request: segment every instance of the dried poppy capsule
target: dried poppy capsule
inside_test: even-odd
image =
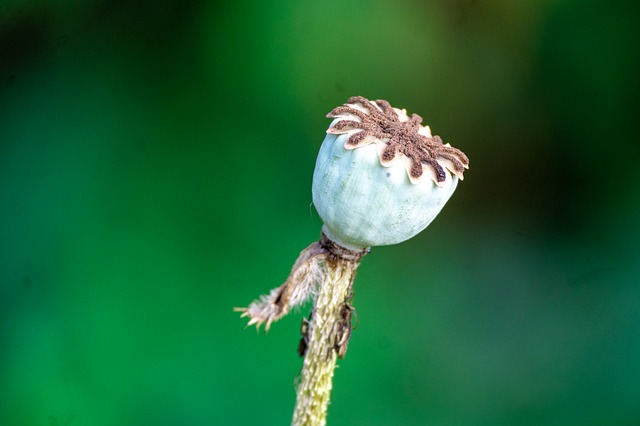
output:
[[[432,136],[429,127],[421,125],[422,118],[414,113],[410,118],[405,111],[394,108],[385,100],[370,101],[362,97],[351,97],[347,104],[336,108],[327,115],[333,119],[318,155],[313,178],[313,201],[324,223],[322,237],[301,252],[284,284],[254,301],[245,308],[235,308],[259,328],[262,323],[268,331],[271,324],[308,300],[313,299],[312,315],[302,323],[298,354],[304,358],[298,389],[292,425],[324,425],[336,360],[345,356],[352,331],[352,317],[356,314],[352,303],[354,278],[361,260],[369,251],[369,247],[399,243],[412,237],[424,229],[437,215],[452,194],[468,165],[468,159],[462,152],[445,143],[437,136]]]
[[[440,136],[432,136],[428,126],[421,126],[422,118],[415,114],[409,117],[405,111],[394,108],[385,100],[370,101],[362,97],[351,97],[345,105],[336,108],[326,116],[333,119],[318,155],[313,178],[313,202],[324,223],[323,231],[336,243],[350,249],[356,249],[400,243],[416,235],[428,226],[449,199],[468,166],[468,160],[464,153],[442,142]]]

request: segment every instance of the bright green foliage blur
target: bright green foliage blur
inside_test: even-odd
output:
[[[275,323],[267,335],[250,330],[231,308],[244,305],[284,281],[299,251],[319,238],[321,222],[310,204],[314,159],[329,121],[324,114],[354,95],[383,100],[423,116],[434,132],[469,155],[471,168],[441,216],[421,235],[398,246],[375,248],[363,261],[354,287],[358,321],[346,358],[338,364],[328,421],[334,425],[640,425],[640,180],[638,176],[640,80],[638,6],[634,1],[572,0],[517,2],[508,0],[284,1],[223,2],[91,0],[58,2],[4,0],[0,2],[0,425],[284,425],[290,422],[301,361],[296,355],[300,322],[308,308]]]

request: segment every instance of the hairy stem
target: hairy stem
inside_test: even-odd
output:
[[[298,350],[300,354],[305,356],[297,390],[297,398],[292,425],[297,426],[314,426],[326,424],[326,416],[336,359],[345,356],[352,328],[351,323],[353,309],[351,302],[353,295],[353,283],[357,269],[363,256],[369,252],[368,247],[359,251],[342,247],[329,238],[324,230],[320,241],[312,244],[300,253],[285,283],[254,301],[246,308],[233,308],[238,312],[242,312],[241,316],[249,318],[248,325],[254,324],[259,328],[262,323],[267,331],[271,324],[286,315],[292,308],[299,307],[312,296],[314,301],[311,319],[303,323],[304,331]]]
[[[344,356],[351,329],[351,308],[352,286],[357,268],[364,253],[352,252],[335,245],[323,236],[323,242],[330,254],[325,260],[323,274],[314,302],[313,315],[309,325],[308,340],[300,381],[297,390],[297,397],[292,426],[317,426],[326,424],[326,414],[332,386],[332,379],[338,356]]]

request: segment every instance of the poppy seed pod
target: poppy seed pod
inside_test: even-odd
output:
[[[328,130],[317,157],[312,186],[313,202],[324,223],[324,231],[333,241],[349,249],[358,250],[369,247],[396,244],[411,238],[427,227],[441,210],[454,191],[468,166],[468,159],[462,152],[445,143],[437,136],[432,136],[429,127],[421,125],[422,118],[415,114],[409,117],[405,110],[399,110],[382,100],[370,101],[362,97],[351,97],[345,105],[336,108],[326,116],[334,119]]]
[[[250,303],[246,308],[234,308],[258,328],[265,323],[265,330],[293,309],[313,299],[313,307],[308,319],[303,320],[298,352],[304,359],[296,391],[297,395],[292,425],[325,425],[332,381],[337,359],[345,357],[353,328],[354,307],[353,302],[355,274],[363,257],[369,252],[369,247],[399,243],[412,237],[425,228],[438,214],[452,194],[468,165],[468,159],[462,152],[445,143],[437,136],[432,136],[428,126],[421,126],[422,118],[415,114],[408,116],[405,110],[398,110],[383,100],[370,101],[362,97],[351,97],[345,105],[336,108],[327,115],[333,119],[317,158],[312,184],[313,202],[324,223],[321,240],[306,247],[297,258],[286,281],[280,286]]]

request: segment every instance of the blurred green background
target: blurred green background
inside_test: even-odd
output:
[[[202,1],[0,1],[0,425],[288,425],[295,400],[294,380],[302,364],[296,353],[302,311],[281,321],[266,335],[247,328],[231,307],[244,305],[284,281],[299,251],[319,237],[321,222],[311,206],[310,186],[315,157],[329,122],[324,115],[352,95],[381,98],[423,116],[434,132],[468,154],[472,168],[439,218],[422,235],[397,246],[376,248],[363,261],[355,286],[358,323],[346,358],[338,364],[328,421],[335,425],[640,425],[640,187],[638,179],[640,90],[638,3],[594,0],[515,2],[507,0],[289,1],[206,2]]]

